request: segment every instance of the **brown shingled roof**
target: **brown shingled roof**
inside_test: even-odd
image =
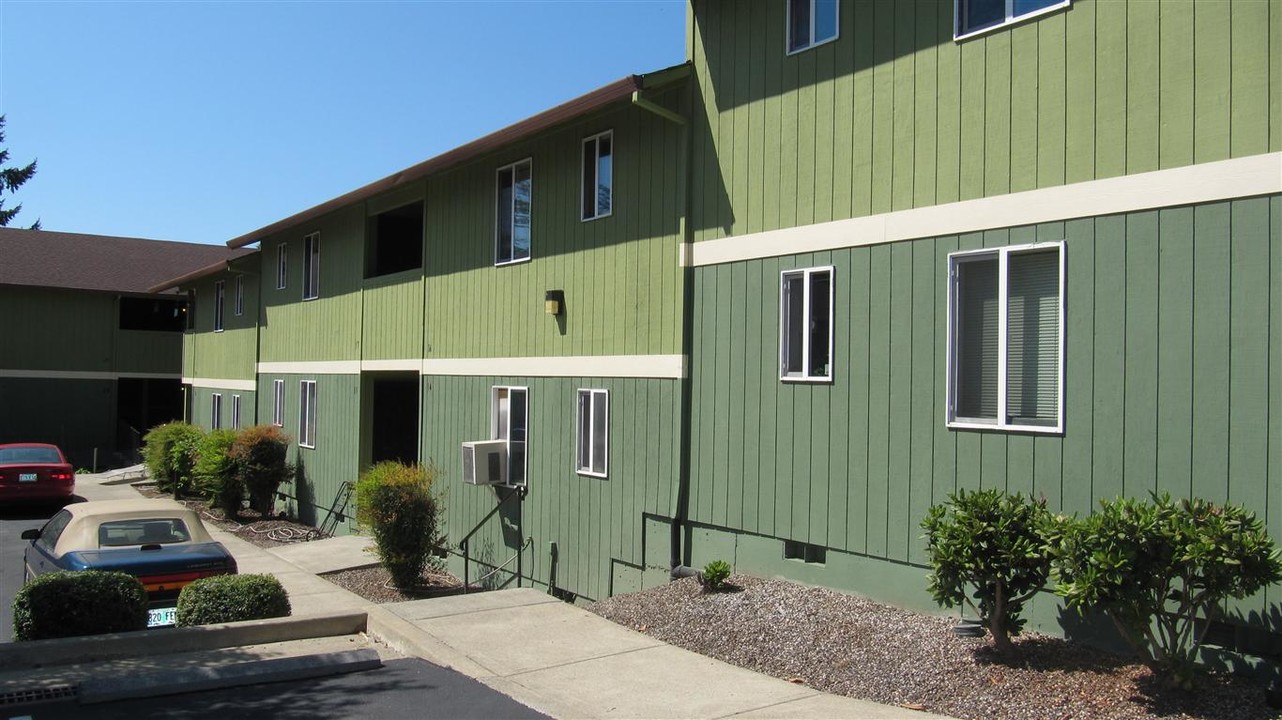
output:
[[[231,250],[224,246],[59,232],[44,230],[38,231],[0,227],[0,285],[17,285],[131,293],[147,293],[159,283],[209,265],[253,252],[249,250]]]

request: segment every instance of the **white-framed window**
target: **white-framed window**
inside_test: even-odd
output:
[[[211,418],[210,425],[211,429],[220,429],[222,426],[222,393],[213,393],[211,396]]]
[[[609,403],[608,391],[601,389],[579,389],[577,393],[577,451],[576,470],[580,474],[606,478],[608,467]]]
[[[231,418],[230,423],[232,428],[239,428],[241,425],[241,396],[238,394],[233,394],[232,398],[231,413]]]
[[[319,267],[319,255],[320,233],[314,232],[304,237],[303,279],[302,300],[314,299],[318,297],[320,272]]]
[[[285,385],[285,381],[281,379],[277,379],[273,381],[273,424],[280,427],[284,427]]]
[[[1028,19],[1066,7],[1070,4],[1071,0],[954,0],[955,27],[954,38],[960,39],[1006,25]]]
[[[496,227],[495,264],[499,265],[529,260],[531,253],[532,173],[532,161],[528,158],[498,169],[496,175]]]
[[[234,311],[234,315],[239,316],[243,316],[244,302],[244,276],[238,275],[235,280]]]
[[[1063,241],[952,253],[949,257],[947,419],[949,427],[1057,433],[1062,432],[1065,254]]]
[[[315,449],[316,437],[317,409],[317,382],[304,380],[300,382],[299,446]]]
[[[793,54],[835,40],[838,36],[839,29],[838,14],[838,0],[787,0],[787,54]]]
[[[833,376],[833,317],[834,269],[830,266],[786,271],[781,272],[780,301],[780,379],[788,381],[831,381]]]
[[[612,131],[606,131],[584,139],[582,146],[582,164],[581,183],[582,193],[581,218],[585,221],[609,216],[612,212],[612,189],[613,145]]]
[[[225,289],[225,281],[220,280],[214,283],[214,332],[222,332],[224,328],[224,311]]]
[[[508,484],[513,485],[527,485],[528,399],[528,387],[493,386],[491,396],[491,439],[506,440],[508,448]]]
[[[287,243],[281,242],[277,246],[276,290],[286,289],[287,285],[288,247]]]

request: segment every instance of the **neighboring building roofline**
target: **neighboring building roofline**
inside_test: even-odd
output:
[[[385,192],[403,184],[421,179],[439,171],[461,164],[486,153],[619,101],[631,98],[634,92],[658,88],[685,79],[691,72],[689,62],[642,75],[631,75],[585,94],[485,136],[335,198],[226,242],[229,247],[240,248],[252,244],[283,230]]]
[[[159,293],[178,288],[183,285],[187,285],[195,281],[230,269],[233,262],[249,255],[256,254],[256,250],[243,251],[238,253],[233,250],[231,257],[192,271],[180,276],[148,288],[148,293]]]

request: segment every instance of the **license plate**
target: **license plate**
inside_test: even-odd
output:
[[[176,625],[176,607],[164,608],[148,609],[148,627],[158,627]]]
[[[19,482],[33,482],[37,481],[38,477],[37,473],[20,473],[18,477]]]

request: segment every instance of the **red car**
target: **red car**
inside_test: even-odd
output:
[[[69,501],[73,498],[75,478],[74,470],[58,447],[50,444],[32,443],[0,444],[0,502],[6,503],[23,500],[36,501]]]

